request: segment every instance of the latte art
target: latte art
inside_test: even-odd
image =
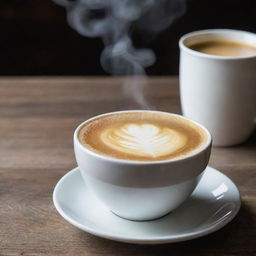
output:
[[[161,112],[153,111],[129,111],[127,112],[119,112],[101,116],[90,120],[81,127],[78,134],[79,140],[83,146],[92,151],[99,154],[114,158],[138,161],[154,161],[174,159],[180,158],[192,153],[203,145],[207,137],[203,129],[194,123],[179,116]]]
[[[109,128],[102,132],[101,136],[102,142],[111,148],[126,153],[133,154],[141,156],[159,157],[170,153],[177,150],[185,145],[186,141],[186,137],[181,135],[176,131],[169,128],[162,128],[152,124],[144,124],[140,125],[131,123],[115,128]]]

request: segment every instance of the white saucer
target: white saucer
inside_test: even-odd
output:
[[[54,205],[62,217],[72,224],[80,229],[97,236],[113,240],[130,243],[147,244],[153,244],[168,243],[189,240],[209,234],[221,228],[233,219],[240,209],[240,194],[235,184],[226,176],[215,169],[208,166],[201,181],[191,196],[178,208],[164,217],[156,220],[140,222],[131,221],[118,217],[112,213],[101,204],[87,188],[83,181],[78,168],[74,169],[61,178],[54,189],[53,196]]]

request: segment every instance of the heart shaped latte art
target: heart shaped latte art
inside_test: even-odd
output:
[[[101,135],[101,139],[104,144],[111,148],[124,153],[131,154],[139,156],[149,157],[149,156],[153,158],[173,153],[179,149],[184,146],[187,140],[186,136],[175,130],[165,127],[159,127],[153,124],[134,124],[130,123],[117,127],[113,128],[109,128],[103,131]]]

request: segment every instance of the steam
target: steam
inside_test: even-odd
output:
[[[69,25],[80,34],[87,37],[99,37],[103,40],[105,47],[101,55],[100,61],[103,68],[106,72],[115,75],[123,75],[131,77],[124,83],[124,92],[127,97],[132,97],[144,108],[149,108],[143,94],[143,89],[146,84],[146,74],[145,69],[153,64],[156,59],[155,53],[151,49],[141,48],[138,49],[134,47],[131,37],[132,31],[136,30],[150,35],[154,35],[169,27],[174,20],[182,15],[185,11],[185,0],[53,0],[57,3],[66,7],[67,11],[67,17]],[[139,75],[140,79],[136,79]]]

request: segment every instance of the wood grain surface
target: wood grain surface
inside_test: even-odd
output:
[[[125,95],[122,88],[123,79],[70,77],[38,78],[0,78],[0,255],[89,255],[166,255],[227,256],[256,255],[256,133],[245,143],[236,147],[222,148],[213,148],[210,165],[220,170],[231,178],[237,185],[240,190],[242,199],[242,207],[237,217],[224,228],[210,235],[198,239],[180,243],[161,245],[137,245],[125,244],[99,238],[81,231],[66,222],[56,211],[52,202],[52,194],[54,186],[63,175],[76,165],[73,152],[72,133],[78,124],[89,117],[100,113],[122,109],[138,109],[145,108],[134,101],[130,95]],[[143,90],[150,107],[159,110],[180,113],[178,84],[178,80],[175,76],[174,77],[151,78]]]

